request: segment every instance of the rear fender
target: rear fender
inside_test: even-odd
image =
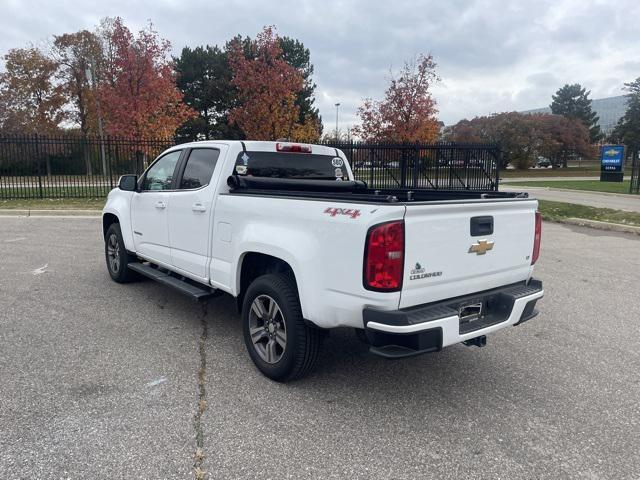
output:
[[[293,272],[296,280],[303,317],[311,309],[309,304],[312,300],[314,288],[319,288],[310,274],[312,261],[312,252],[318,252],[317,242],[312,236],[303,232],[259,223],[255,223],[245,231],[237,246],[235,278],[231,280],[235,290],[233,294],[237,296],[241,289],[241,273],[243,260],[247,253],[253,252],[260,253],[274,257],[287,263]],[[304,262],[307,268],[301,267]]]

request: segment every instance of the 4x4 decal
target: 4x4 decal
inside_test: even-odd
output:
[[[331,207],[327,207],[323,213],[328,214],[332,217],[339,215],[344,215],[349,216],[354,219],[361,215],[360,210],[354,209],[350,209]]]

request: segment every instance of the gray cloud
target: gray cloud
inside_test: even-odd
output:
[[[443,122],[452,123],[461,118],[501,111],[517,110],[549,105],[552,92],[565,83],[581,82],[597,97],[620,94],[623,83],[640,76],[639,38],[629,22],[640,15],[640,3],[633,0],[620,0],[613,5],[608,1],[568,0],[515,1],[509,0],[469,0],[321,1],[199,0],[193,1],[157,0],[94,2],[67,0],[57,2],[4,0],[2,8],[0,50],[46,41],[51,35],[91,27],[102,17],[120,15],[132,29],[142,28],[148,19],[152,19],[160,33],[171,41],[176,53],[185,45],[222,44],[235,34],[254,35],[265,25],[276,25],[280,34],[298,38],[310,49],[316,73],[317,103],[328,128],[333,128],[335,115],[334,103],[341,102],[341,127],[347,127],[356,121],[355,112],[363,97],[382,97],[390,69],[421,52],[434,53],[442,81],[434,90]]]

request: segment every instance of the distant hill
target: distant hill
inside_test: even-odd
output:
[[[599,117],[599,124],[602,131],[605,135],[609,134],[617,124],[619,119],[623,116],[626,110],[626,97],[623,95],[619,96],[597,99],[592,100],[592,107]],[[546,107],[523,111],[520,113],[551,113],[550,107]]]

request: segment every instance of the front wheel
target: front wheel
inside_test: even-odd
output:
[[[299,378],[310,372],[316,363],[321,346],[322,332],[306,325],[303,319],[296,287],[291,275],[275,274],[260,276],[249,286],[243,302],[242,315],[244,340],[250,356],[257,367],[265,376],[277,381],[287,381]]]
[[[112,279],[119,283],[124,283],[129,282],[137,278],[137,273],[128,268],[128,263],[136,261],[136,257],[128,253],[125,247],[120,227],[118,223],[114,223],[109,227],[105,236],[105,255],[108,271]]]

